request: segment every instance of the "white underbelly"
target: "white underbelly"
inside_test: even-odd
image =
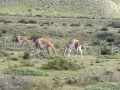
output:
[[[48,50],[52,50],[52,48],[50,47],[48,47]]]
[[[39,41],[39,44],[40,48],[46,48],[46,45],[44,43],[43,45],[41,41]]]
[[[71,48],[74,48],[75,46],[75,44],[73,43],[68,45],[70,49]]]

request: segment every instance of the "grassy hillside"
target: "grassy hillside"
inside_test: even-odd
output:
[[[36,15],[43,16],[66,17],[81,17],[100,18],[111,18],[109,17],[115,18],[119,18],[120,16],[120,1],[118,0],[112,0],[114,1],[106,0],[68,0],[70,1],[66,0],[13,0],[0,0],[0,14],[21,15]]]

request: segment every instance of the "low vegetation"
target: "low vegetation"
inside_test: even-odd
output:
[[[87,86],[84,90],[110,90],[108,89],[113,90],[119,90],[120,88],[120,83],[118,82],[104,82],[100,83],[97,83],[99,84]]]
[[[35,68],[29,67],[12,67],[14,68],[9,68],[2,72],[5,74],[10,74],[23,75],[27,75],[30,76],[28,75],[33,76],[45,76],[49,75],[45,72]]]
[[[30,17],[22,16],[24,17],[18,16],[4,16],[0,16],[0,20],[4,19],[4,20],[8,21],[12,21],[12,23],[5,23],[2,21],[0,23],[0,50],[0,73],[1,77],[0,82],[0,86],[3,90],[7,87],[9,90],[17,88],[19,90],[42,90],[40,89],[47,90],[69,90],[67,89],[76,90],[81,90],[86,89],[88,85],[96,85],[101,82],[101,83],[108,82],[115,83],[120,81],[119,79],[120,63],[119,61],[120,57],[120,52],[119,48],[120,46],[119,39],[120,41],[119,34],[119,28],[115,28],[107,25],[113,22],[119,21],[115,19],[100,19],[90,18],[86,19],[80,18],[52,18],[50,17],[48,18],[40,16],[41,17]],[[55,59],[53,52],[50,51],[50,58],[46,58],[46,50],[41,50],[40,57],[41,58],[35,57],[34,58],[35,43],[34,43],[36,39],[41,37],[49,39],[54,45],[58,53],[58,59]],[[80,52],[76,57],[75,55],[76,53],[74,49],[72,50],[70,58],[67,57],[67,51],[64,57],[62,54],[66,42],[72,38],[76,38],[81,40],[83,53],[83,59],[80,58]],[[16,48],[14,46],[14,36],[22,35],[26,36],[29,40],[31,46],[31,50],[27,47],[21,48],[21,45]],[[3,85],[6,77],[8,85]],[[30,23],[29,20],[35,21],[37,23]],[[26,82],[22,84],[22,80],[26,80]],[[24,79],[25,77],[30,79],[28,80]],[[18,83],[14,84],[18,79]],[[23,20],[23,23],[18,22]],[[3,74],[5,78],[2,77]],[[27,22],[27,24],[24,23]],[[21,78],[18,77],[23,77]]]
[[[78,64],[80,63],[70,62],[69,60],[65,59],[60,59],[58,60],[52,60],[48,62],[48,63],[43,65],[42,68],[43,69],[44,69],[51,70],[49,69],[58,70],[77,70],[81,69],[82,65]]]

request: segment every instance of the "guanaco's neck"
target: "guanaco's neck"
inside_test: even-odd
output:
[[[58,53],[56,51],[56,50],[53,45],[49,46],[51,47],[54,54]]]
[[[29,47],[30,45],[29,43],[28,40],[25,40],[25,42],[26,42]]]

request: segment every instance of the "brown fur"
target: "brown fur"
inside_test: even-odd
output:
[[[63,55],[65,55],[67,49],[68,51],[69,49],[68,54],[68,58],[70,55],[72,47],[73,48],[77,49],[76,50],[76,56],[79,50],[82,56],[81,44],[80,40],[74,39],[70,39],[67,43],[64,49]]]
[[[35,43],[36,49],[40,48],[39,49],[43,48],[43,47],[41,47],[40,43],[41,41],[42,45],[46,45],[45,46],[44,48],[48,51],[47,52],[49,56],[49,48],[50,46],[52,50],[55,55],[57,55],[56,49],[55,48],[51,41],[44,38],[40,38],[36,40]],[[40,41],[40,42],[39,43],[39,41]]]
[[[16,43],[20,43],[19,42],[18,38],[21,38],[19,39],[24,41],[23,42],[21,45],[22,47],[23,43],[27,42],[26,43],[30,48],[30,45],[27,38],[24,36],[17,36],[15,40]]]

